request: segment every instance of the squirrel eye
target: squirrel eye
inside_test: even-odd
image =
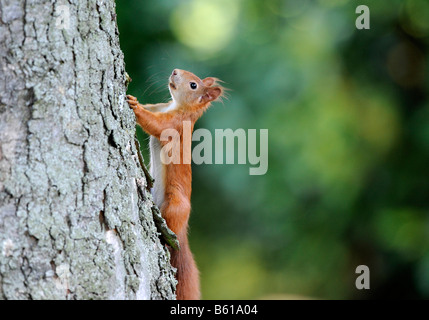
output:
[[[197,88],[197,84],[194,82],[190,82],[190,85],[191,89],[195,90]]]

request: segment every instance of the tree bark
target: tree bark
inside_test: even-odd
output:
[[[135,143],[135,118],[125,101],[125,71],[123,55],[120,50],[114,0],[63,1],[32,1],[0,0],[0,299],[173,299],[175,287],[174,273],[169,261],[169,252],[161,242],[153,218],[153,203],[139,158],[139,151]]]

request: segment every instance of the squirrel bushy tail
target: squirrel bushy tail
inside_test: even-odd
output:
[[[178,281],[176,289],[176,294],[177,300],[199,300],[200,296],[199,273],[195,262],[189,246],[188,240],[186,234],[177,234],[180,245],[180,250],[171,250],[171,265],[177,269],[176,277]]]

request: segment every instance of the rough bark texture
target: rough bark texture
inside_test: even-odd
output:
[[[32,1],[0,0],[0,299],[174,299],[175,278],[169,260],[168,250],[161,244],[152,216],[153,203],[139,159],[135,141],[135,118],[125,101],[125,71],[123,57],[119,44],[114,0],[67,1]],[[60,19],[65,14],[63,4],[69,12],[69,25]]]

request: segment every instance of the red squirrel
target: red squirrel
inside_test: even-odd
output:
[[[168,226],[177,236],[180,246],[180,250],[171,250],[171,263],[177,270],[176,277],[178,282],[176,290],[176,296],[178,300],[196,300],[200,299],[199,273],[189,246],[187,235],[188,223],[191,207],[190,203],[192,174],[190,161],[184,161],[184,148],[180,147],[180,163],[163,164],[161,152],[163,147],[169,141],[162,141],[161,135],[164,130],[175,129],[180,135],[180,146],[191,145],[192,135],[183,135],[183,122],[188,121],[191,125],[191,133],[196,122],[213,102],[221,98],[224,92],[224,88],[218,84],[218,78],[209,77],[202,80],[192,73],[184,70],[174,69],[169,79],[169,89],[172,100],[167,103],[140,105],[135,97],[128,95],[127,101],[135,114],[137,122],[150,137],[150,149],[151,159],[150,172],[155,181],[152,190],[154,201],[160,209],[163,217],[166,221]],[[190,159],[190,154],[185,156]]]

